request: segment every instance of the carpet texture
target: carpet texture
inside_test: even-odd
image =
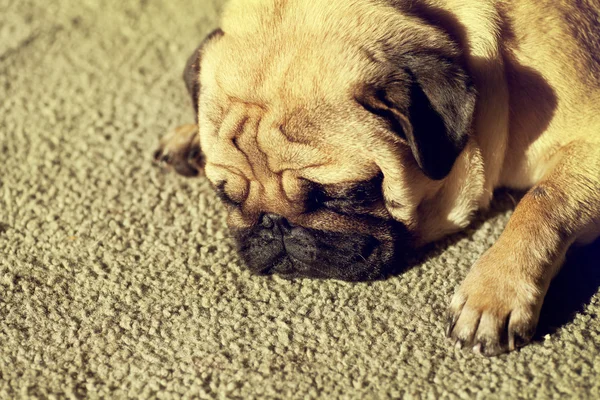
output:
[[[474,261],[496,240],[509,216],[517,195],[500,191],[494,206],[467,231],[436,244],[415,259],[416,266],[399,276],[381,282],[353,284],[334,281],[295,281],[251,276],[240,264],[226,229],[224,211],[204,179],[187,180],[154,168],[150,159],[159,136],[179,124],[193,121],[193,114],[180,76],[187,57],[206,33],[216,26],[221,0],[192,1],[0,0],[0,398],[429,398],[600,398],[600,245],[572,252],[548,299],[536,342],[519,352],[490,359],[452,349],[443,337],[445,304]]]

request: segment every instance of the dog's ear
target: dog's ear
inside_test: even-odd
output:
[[[219,28],[211,32],[194,51],[192,55],[189,57],[184,70],[183,77],[189,94],[192,100],[192,102],[197,119],[200,91],[199,77],[200,71],[200,65],[203,47],[214,38],[222,36],[225,33]]]
[[[386,119],[394,131],[408,142],[417,163],[426,176],[435,180],[441,180],[449,174],[458,156],[465,147],[473,117],[476,97],[475,91],[466,72],[454,59],[436,54],[421,54],[417,55],[406,55],[398,61],[396,71],[392,72],[379,82],[369,84],[367,89],[357,100],[368,110]]]

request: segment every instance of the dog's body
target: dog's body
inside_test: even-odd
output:
[[[276,242],[289,257],[297,275],[311,275],[297,265],[314,264],[316,249],[350,241],[365,263],[351,278],[361,278],[376,261],[387,262],[397,255],[396,241],[407,234],[417,246],[466,227],[477,210],[487,207],[496,187],[532,188],[521,201],[499,241],[477,262],[450,304],[449,336],[489,355],[516,348],[532,336],[547,289],[571,243],[588,243],[600,235],[600,32],[600,1],[466,0],[233,0],[225,10],[221,28],[191,59],[192,72],[202,90],[189,83],[190,92],[199,99],[199,131],[191,125],[165,142],[159,155],[179,166],[183,155],[199,144],[206,158],[193,157],[191,164],[196,168],[205,167],[206,175],[230,204],[229,225],[236,231],[243,231],[242,254],[249,264],[272,263],[274,257],[246,250]],[[325,192],[326,210],[307,208],[306,198],[314,195],[306,181],[318,184]],[[257,225],[277,228],[276,238],[255,232]],[[362,202],[344,201],[354,195],[359,181]],[[350,258],[340,264],[338,270],[353,269]],[[381,199],[367,195],[380,190]],[[343,271],[329,274],[344,279]]]

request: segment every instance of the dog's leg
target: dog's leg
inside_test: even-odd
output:
[[[204,158],[200,148],[198,130],[198,126],[194,124],[188,124],[179,127],[170,132],[160,140],[159,148],[154,152],[154,160],[163,167],[174,170],[179,174],[190,177],[196,176],[200,176],[204,174]]]
[[[490,248],[473,267],[453,298],[449,308],[447,335],[459,346],[472,346],[474,351],[489,355],[494,355],[517,348],[528,342],[534,334],[542,304],[550,282],[564,261],[564,255],[571,244],[577,241],[589,241],[600,234],[600,144],[575,142],[566,147],[556,156],[553,167],[541,181],[528,192],[517,207],[506,228],[495,245]]]

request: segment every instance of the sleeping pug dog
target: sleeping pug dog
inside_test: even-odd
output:
[[[541,0],[232,0],[224,11],[221,27],[213,32],[191,56],[184,74],[197,116],[197,123],[179,128],[164,138],[155,157],[184,175],[206,175],[228,208],[228,224],[238,243],[241,257],[251,270],[261,273],[357,280],[374,279],[399,265],[407,251],[466,227],[476,211],[488,207],[495,187],[528,189],[500,238],[476,263],[450,302],[447,334],[459,346],[468,346],[488,356],[518,348],[532,338],[546,291],[572,243],[589,243],[600,234],[600,34],[595,24],[600,16],[600,3]]]

